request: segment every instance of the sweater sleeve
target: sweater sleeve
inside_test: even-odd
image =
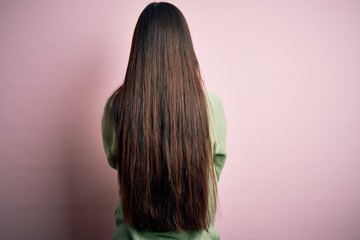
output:
[[[209,96],[211,108],[212,116],[212,125],[214,137],[213,150],[213,156],[216,175],[218,181],[219,181],[222,170],[224,166],[227,155],[226,146],[227,129],[227,125],[223,106],[221,101],[218,96],[214,94],[209,92],[208,94]]]
[[[116,169],[117,168],[116,155],[116,132],[115,123],[111,113],[112,107],[112,99],[113,101],[112,95],[107,101],[104,108],[101,122],[102,132],[102,138],[104,150],[109,164],[112,168]]]

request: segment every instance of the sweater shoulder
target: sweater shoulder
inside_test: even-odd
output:
[[[223,112],[223,105],[220,97],[216,94],[212,92],[208,91],[206,93],[209,104],[213,112],[213,114],[215,114],[219,112]]]

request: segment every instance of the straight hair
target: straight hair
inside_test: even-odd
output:
[[[113,115],[116,123],[117,135],[117,166],[122,209],[125,223],[139,230],[150,231],[184,231],[207,230],[214,218],[216,210],[216,199],[217,193],[209,128],[209,120],[205,89],[187,23],[181,11],[172,4],[162,2],[149,4],[141,13],[135,27],[128,64],[123,84],[114,93]]]

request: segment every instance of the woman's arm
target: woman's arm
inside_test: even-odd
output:
[[[214,163],[217,179],[218,181],[220,178],[220,176],[225,163],[226,158],[227,156],[226,147],[227,125],[224,111],[222,103],[219,97],[215,94],[208,92],[209,97],[211,106],[212,117],[212,121],[214,134],[214,144],[213,148],[214,154]]]
[[[116,132],[115,123],[113,118],[111,114],[112,106],[112,100],[113,100],[112,96],[110,97],[109,97],[105,105],[101,122],[102,132],[102,138],[104,150],[106,154],[107,158],[109,164],[112,168],[117,169],[116,152]]]

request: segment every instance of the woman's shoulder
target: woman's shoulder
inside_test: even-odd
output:
[[[206,92],[207,98],[208,100],[212,110],[216,113],[217,112],[223,112],[223,106],[221,98],[215,93],[210,91],[208,91]]]
[[[114,100],[117,94],[117,91],[114,92],[107,98],[105,106],[106,105],[108,107],[112,107],[113,103]]]
[[[107,117],[114,118],[114,110],[115,104],[114,102],[116,97],[118,93],[118,91],[114,91],[109,97],[107,97],[104,107],[104,114],[108,115],[107,116]]]

